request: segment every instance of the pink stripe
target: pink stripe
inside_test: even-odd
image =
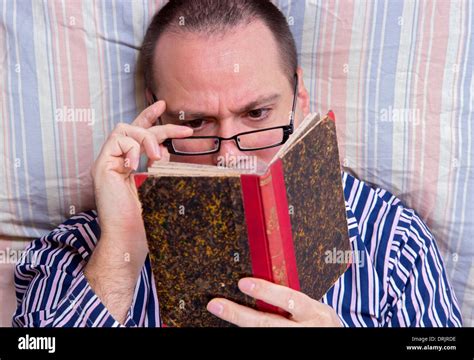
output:
[[[151,291],[152,295],[152,299],[154,299],[154,310],[155,320],[155,324],[160,324],[159,302],[159,301],[156,288],[154,276],[152,271],[150,271]]]
[[[384,257],[385,261],[384,265],[383,274],[384,297],[380,303],[384,303],[386,300],[386,296],[388,292],[389,284],[388,282],[384,283],[388,280],[388,274],[390,267],[390,254],[393,246],[395,234],[397,229],[397,224],[399,223],[400,219],[401,208],[397,208],[396,214],[394,218],[392,227],[390,233],[389,239]],[[385,286],[387,287],[385,290]]]
[[[437,182],[434,180],[438,178],[438,166],[440,154],[440,124],[439,115],[441,110],[443,75],[446,58],[447,38],[449,23],[444,17],[449,11],[449,2],[437,3],[434,13],[434,17],[432,17],[434,2],[427,2],[420,12],[420,24],[424,15],[424,26],[420,30],[421,38],[417,40],[422,42],[417,56],[419,63],[417,88],[412,93],[420,95],[416,107],[425,123],[415,127],[414,133],[416,140],[414,146],[413,161],[415,172],[420,175],[412,177],[412,183],[411,188],[419,190],[413,206],[428,215],[434,207]],[[426,96],[426,107],[422,102]],[[431,57],[427,59],[431,48]],[[434,40],[430,46],[430,39]],[[433,20],[433,32],[431,29]]]
[[[81,321],[82,320],[80,324],[85,325],[87,325],[90,320],[92,312],[100,305],[100,301],[98,297],[96,297],[98,296],[90,298],[88,303],[83,310],[84,316],[81,317]],[[92,326],[92,323],[88,324]]]
[[[97,52],[99,57],[98,61],[99,65],[99,77],[100,81],[99,84],[101,89],[105,89],[103,76],[105,71],[103,66],[105,57],[103,47],[102,48],[103,41],[100,41],[100,36],[96,36],[96,42]],[[107,118],[108,120],[107,108],[105,105],[107,102],[106,91],[102,91],[101,93],[102,115],[101,119],[103,136],[104,140],[105,140],[109,131]],[[103,33],[99,30],[99,26],[100,18],[98,12],[100,15],[100,2],[98,5],[95,0],[94,1],[93,12],[95,31],[96,34],[100,34]]]
[[[436,194],[439,172],[439,167],[441,140],[440,118],[442,102],[443,76],[445,67],[449,28],[449,15],[447,19],[445,14],[449,14],[450,1],[439,1],[437,2],[430,2],[432,6],[436,5],[434,12],[434,30],[432,35],[427,28],[426,35],[430,35],[433,40],[433,46],[431,52],[430,66],[427,79],[428,83],[427,102],[427,107],[426,112],[428,116],[425,128],[425,145],[424,154],[425,160],[423,170],[423,178],[427,179],[420,193],[419,199],[425,206],[425,214],[431,214],[435,206]],[[435,121],[428,121],[428,119],[434,119]]]
[[[64,94],[68,87],[67,75],[67,71],[64,73],[67,64],[64,59],[65,46],[62,34],[63,33],[61,3],[59,2],[48,2],[48,8],[51,27],[51,36],[52,70],[54,73],[54,80],[56,84],[56,90],[55,94],[56,98],[56,106],[60,108],[64,105],[69,106],[68,102],[68,97]],[[71,158],[67,147],[68,139],[65,127],[67,126],[67,123],[57,122],[55,124],[59,135],[58,142],[58,152],[61,154],[60,159],[60,164],[59,177],[60,187],[66,188],[70,188],[70,181],[71,177],[68,172],[67,159]],[[71,203],[68,197],[69,193],[64,193],[63,204]],[[58,85],[61,84],[63,88],[62,94]],[[57,30],[55,33],[54,26],[56,26]]]
[[[431,286],[431,283],[428,278],[426,271],[427,262],[424,251],[425,250],[423,247],[420,253],[421,261],[423,265],[421,270],[422,274],[423,281],[428,291],[430,300],[428,304],[426,312],[428,313],[428,316],[433,325],[439,323],[434,319],[433,314],[433,310],[434,306],[433,301],[434,297],[433,290]]]
[[[150,15],[151,17],[154,12],[155,10],[155,5],[153,1],[150,1],[148,4],[148,11]]]
[[[335,12],[335,1],[327,0],[324,4],[322,11],[321,22],[321,27],[325,28],[321,32],[321,39],[319,39],[319,44],[321,44],[317,52],[319,55],[319,59],[318,63],[320,67],[318,73],[320,77],[318,81],[322,84],[321,88],[319,110],[320,112],[325,113],[329,110],[329,106],[328,102],[329,98],[328,93],[328,85],[331,80],[330,67],[330,56],[327,54],[331,54],[332,36],[332,29],[335,18],[334,14]]]
[[[352,320],[357,327],[361,327],[362,325],[359,320],[357,316],[358,315],[357,310],[356,304],[355,303],[358,298],[356,291],[359,287],[354,285],[359,284],[360,280],[358,275],[359,271],[357,268],[357,265],[353,262],[351,266],[353,270],[352,275],[352,284],[353,284],[351,292],[351,307],[350,305],[351,312],[350,310]],[[356,245],[353,249],[358,250],[358,249]]]
[[[365,260],[364,266],[368,269],[368,302],[370,315],[373,317],[379,316],[375,312],[374,306],[376,301],[378,302],[378,300],[375,300],[378,294],[374,294],[374,283],[378,280],[374,271],[374,266],[370,257],[365,250],[364,252]],[[358,260],[360,263],[362,255],[361,256],[362,250],[359,253],[359,258]]]
[[[133,311],[136,305],[136,301],[138,292],[141,284],[143,284],[144,292],[143,298],[148,299],[151,295],[151,291],[149,287],[150,280],[144,267],[143,267],[140,274],[139,280],[136,285],[135,292],[131,308]],[[146,308],[150,305],[147,299],[143,303],[140,316],[139,321],[137,325],[142,327],[146,318]],[[133,312],[132,314],[133,317]]]
[[[78,107],[74,102],[73,95],[70,90],[74,83],[71,77],[72,73],[79,69],[70,69],[69,60],[78,56],[71,53],[71,48],[80,45],[72,43],[69,35],[73,30],[69,26],[70,19],[67,13],[67,9],[59,2],[53,2],[52,5],[56,20],[56,33],[59,49],[56,49],[59,63],[56,65],[58,73],[57,79],[62,83],[62,93],[58,95],[61,101],[57,103],[59,108],[66,107],[67,110],[73,110]],[[61,154],[66,155],[61,157],[62,170],[64,171],[63,178],[66,188],[73,189],[74,182],[77,182],[76,163],[74,144],[74,135],[73,128],[78,126],[76,122],[60,122],[56,125],[62,135],[60,140]],[[65,196],[65,203],[66,207],[65,211],[69,212],[68,206],[79,206],[77,193],[73,191],[69,191]],[[77,54],[82,54],[86,53],[77,51]],[[81,86],[82,90],[88,86]],[[83,141],[79,137],[75,140]]]
[[[375,223],[373,223],[373,231],[371,241],[370,256],[375,259],[375,249],[378,242],[379,236],[380,224],[382,220],[386,220],[387,216],[386,212],[388,205],[384,202],[382,202],[382,206],[377,212],[377,217]]]
[[[63,257],[57,266],[58,272],[57,270],[52,282],[52,286],[47,295],[48,299],[47,304],[47,308],[51,308],[53,304],[53,299],[55,304],[58,296],[59,296],[60,292],[58,289],[61,289],[64,282],[65,277],[65,271],[62,269],[66,269],[71,263],[75,256],[75,254],[71,252],[67,252]],[[56,255],[62,251],[56,251]],[[50,263],[49,261],[46,263]]]
[[[11,93],[11,89],[7,88],[8,82],[8,71],[6,70],[7,62],[6,58],[5,65],[3,72],[4,76],[1,80],[3,86],[0,92],[0,108],[1,114],[4,146],[3,155],[3,160],[5,175],[4,181],[6,186],[5,191],[6,198],[8,201],[9,213],[18,216],[17,210],[15,206],[16,202],[11,200],[17,197],[12,194],[12,188],[11,181],[14,180],[14,175],[11,171],[13,163],[11,162],[14,158],[11,153],[10,150],[11,145],[9,140],[11,131],[10,126],[10,116],[8,104],[8,95],[4,99],[3,95],[5,94]],[[0,31],[0,49],[7,49],[5,37],[3,35],[7,32],[3,31]],[[10,224],[16,236],[23,236],[16,222],[12,221]],[[4,13],[3,16],[7,16]]]
[[[346,126],[348,119],[346,119],[347,83],[347,76],[348,72],[344,72],[344,67],[349,64],[349,54],[351,46],[351,38],[352,32],[349,31],[352,27],[354,12],[354,2],[349,2],[341,1],[337,10],[337,16],[335,20],[337,24],[335,40],[335,49],[330,50],[334,55],[332,69],[332,78],[336,79],[332,83],[331,102],[328,106],[327,110],[332,109],[336,116],[336,121],[338,136],[339,139],[347,139]],[[340,159],[346,158],[345,147],[340,147]],[[327,111],[324,107],[321,111]]]
[[[451,142],[450,143],[450,159],[456,158],[458,156],[455,149],[456,135],[454,131],[457,127],[457,122],[459,121],[460,115],[457,111],[457,103],[460,95],[457,90],[459,82],[459,74],[461,74],[461,70],[454,73],[453,82],[451,92],[453,95],[451,104],[449,108],[452,109],[450,119]],[[456,59],[456,64],[461,64],[463,48],[467,38],[463,32],[469,27],[466,23],[467,13],[465,10],[466,2],[460,1],[460,8],[461,6],[459,21],[457,21],[458,27],[456,30],[453,23],[449,25],[452,27],[451,32],[458,33],[458,39]],[[453,176],[454,171],[451,169],[448,174],[447,189],[446,193],[447,195],[447,202],[444,208],[444,216],[439,220],[442,224],[441,228],[448,229],[451,221],[456,215],[453,211],[454,191],[454,183]],[[448,212],[452,212],[452,214],[448,214]]]
[[[33,252],[36,254],[36,258],[32,260],[31,268],[35,268],[40,261],[41,257],[45,251],[49,251],[50,250],[49,241],[46,237],[42,237],[39,241],[41,243],[41,247]],[[38,290],[34,295],[33,299],[28,299],[30,305],[34,312],[36,309],[37,303],[39,299],[39,295],[40,293]],[[46,281],[46,277],[38,283],[38,289],[42,289],[42,283]],[[34,277],[32,282],[36,283],[38,282],[37,277]],[[45,262],[41,262],[42,265]]]
[[[424,90],[423,86],[424,82],[424,74],[421,60],[426,52],[423,48],[427,45],[423,42],[430,39],[426,39],[426,21],[429,25],[429,16],[425,14],[425,2],[419,2],[415,5],[418,7],[418,14],[415,43],[414,52],[413,70],[417,71],[418,62],[420,62],[418,70],[414,75],[412,81],[411,88],[408,90],[412,97],[410,97],[410,108],[416,108],[419,112],[420,117],[423,117],[420,101],[424,97],[416,95],[423,94]],[[420,166],[421,157],[420,155],[422,150],[420,140],[422,124],[420,123],[418,127],[413,130],[408,139],[410,152],[408,159],[410,165],[410,169],[413,174],[420,174],[421,171]],[[409,188],[420,190],[422,180],[420,176],[413,176],[408,179],[410,183]],[[414,195],[413,206],[415,207],[418,202],[418,195]],[[422,28],[423,17],[425,17],[425,28]],[[419,45],[420,41],[423,46]],[[420,33],[422,37],[420,39]]]
[[[353,207],[354,208],[353,204],[355,196],[358,190],[360,185],[360,181],[359,180],[354,178],[353,187],[352,185],[350,195],[348,201],[348,203],[352,210]]]
[[[402,307],[401,309],[400,307],[399,310],[397,313],[398,323],[399,321],[400,327],[406,327],[407,325],[405,321],[405,319],[402,313],[403,311]]]
[[[104,308],[99,315],[98,320],[99,320],[97,323],[97,327],[103,327],[106,322],[109,318],[109,314],[106,309],[107,308]],[[113,317],[112,318],[116,323],[118,323]],[[115,325],[115,324],[111,326],[114,327]]]
[[[92,231],[90,232],[86,231],[83,226],[79,226],[78,229],[85,242],[86,242],[90,249],[91,250],[87,252],[93,252],[96,246],[97,240],[94,236],[93,241],[89,235],[89,233],[92,233]],[[89,225],[84,225],[87,226]]]
[[[431,248],[437,273],[438,272],[439,275],[437,281],[437,283],[439,298],[441,304],[447,317],[449,318],[452,312],[447,308],[451,308],[451,304],[448,304],[446,300],[447,287],[448,285],[442,281],[443,277],[443,275],[444,267],[441,266],[440,261],[443,261],[435,254],[435,250],[433,245]]]
[[[437,277],[437,281],[433,280],[436,284],[437,287],[441,285],[441,286],[446,284],[442,283],[443,269],[440,262],[442,261],[438,256],[434,243],[431,243],[428,249],[429,253],[433,256],[433,261],[435,264],[435,269],[429,269],[429,274],[431,278],[433,278],[432,273],[431,275],[432,270],[437,272],[439,274]],[[446,294],[446,288],[442,287],[441,289],[438,289],[437,294],[440,294],[439,299],[442,306],[446,314],[450,314],[449,313],[446,302],[444,296],[442,296]],[[418,226],[423,234],[427,239],[433,239],[427,232],[426,226],[417,218],[415,218],[414,221]]]
[[[369,1],[364,2],[366,6],[366,10],[364,18],[364,23],[362,31],[363,43],[360,52],[359,66],[358,83],[359,83],[356,117],[356,144],[365,144],[365,139],[364,135],[365,129],[365,111],[367,111],[365,101],[366,93],[365,95],[366,76],[366,72],[368,69],[366,58],[367,57],[370,37],[368,34],[369,30],[368,25],[372,21],[372,8],[375,2]],[[360,149],[364,149],[365,145],[361,146],[356,146],[356,161],[361,164],[362,168],[366,168],[367,160],[364,156],[365,150],[361,154]]]
[[[414,285],[416,284],[414,276],[412,271],[410,276],[410,280],[409,280],[412,285],[410,295],[406,296],[410,296],[411,302],[415,310],[416,318],[416,323],[420,325],[421,312],[420,305],[419,307],[418,302],[419,300],[422,305],[422,299],[419,299],[418,294],[419,294],[419,290],[418,286]]]
[[[66,19],[75,18],[75,25],[70,28],[68,32],[69,38],[72,79],[71,79],[74,89],[74,97],[73,99],[74,107],[91,111],[92,106],[90,102],[89,84],[89,80],[88,76],[89,72],[88,62],[83,60],[86,60],[87,49],[85,39],[86,33],[80,29],[84,28],[83,21],[82,4],[79,2],[68,2],[66,15]],[[93,142],[92,123],[84,122],[75,122],[74,125],[76,132],[76,140],[78,144],[78,148],[72,150],[76,155],[76,161],[71,164],[72,170],[75,174],[74,178],[77,186],[77,192],[73,191],[72,202],[77,207],[82,208],[79,185],[84,182],[89,175],[89,171],[90,167],[94,161],[93,154]],[[75,145],[72,140],[69,145],[71,148]],[[98,119],[91,118],[90,121],[94,121]],[[89,113],[91,117],[95,114]]]
[[[81,314],[80,313],[77,308],[80,303],[87,293],[88,288],[84,287],[75,299],[75,304],[74,304],[66,310],[64,310],[69,312],[60,322],[55,325],[57,327],[62,327],[67,324],[70,319],[71,319],[73,315],[77,314]],[[69,301],[69,298],[71,295],[76,286],[80,283],[82,278],[80,277],[75,280],[78,281],[74,285],[68,292],[65,299]]]
[[[365,204],[364,209],[359,221],[358,220],[358,224],[360,227],[363,223],[363,229],[360,229],[362,235],[365,240],[365,232],[367,227],[365,221],[367,217],[368,216],[373,204],[374,192],[375,191],[370,191],[369,195],[366,201],[364,198]],[[362,192],[363,188],[361,188]]]

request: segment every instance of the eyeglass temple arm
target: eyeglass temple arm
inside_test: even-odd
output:
[[[293,129],[295,113],[296,109],[296,104],[298,89],[298,75],[295,71],[294,78],[294,94],[292,108],[290,116],[290,125]]]

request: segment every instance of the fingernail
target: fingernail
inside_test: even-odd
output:
[[[252,280],[248,279],[241,279],[239,283],[240,287],[242,291],[250,293],[251,292],[254,290],[256,285]]]
[[[212,301],[208,303],[207,310],[213,314],[216,315],[221,315],[224,309],[222,304],[218,301]]]

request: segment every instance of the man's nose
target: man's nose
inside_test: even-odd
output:
[[[219,152],[215,153],[213,159],[214,165],[218,165],[226,167],[229,167],[231,161],[235,161],[235,158],[240,152],[234,140],[221,140],[220,148]]]
[[[227,162],[234,156],[238,156],[241,152],[238,147],[234,139],[230,139],[228,140],[221,140],[220,149],[214,156],[214,163],[223,165],[228,166]],[[233,126],[232,127],[232,123],[223,121],[219,129],[218,136],[225,138],[229,138],[242,131]]]

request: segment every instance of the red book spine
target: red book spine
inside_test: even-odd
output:
[[[293,245],[291,227],[282,162],[278,160],[273,164],[265,175],[258,177],[254,175],[241,175],[245,214],[248,232],[249,245],[254,276],[268,280],[280,285],[287,286],[296,290],[300,290],[296,260]],[[257,304],[261,310],[285,314],[282,310],[274,306],[259,302]]]
[[[258,278],[273,282],[273,275],[270,255],[266,233],[265,220],[259,182],[259,176],[255,175],[241,175],[242,193],[248,236],[253,275]],[[277,312],[277,308],[257,299],[257,306],[260,310],[270,312]]]
[[[271,253],[273,271],[274,273],[274,282],[291,288],[296,290],[300,290],[298,272],[293,244],[291,223],[285,185],[282,161],[279,159],[270,166],[271,181],[264,184],[260,181],[264,211],[269,222],[273,222],[275,216],[278,225],[273,229],[267,229],[269,245]]]
[[[295,290],[300,290],[300,285],[296,260],[295,251],[293,245],[293,236],[291,228],[291,223],[288,202],[286,195],[286,187],[283,166],[283,162],[279,159],[271,166],[270,170],[272,174],[271,190],[269,193],[270,201],[274,201],[279,225],[279,231],[275,233],[275,238],[270,237],[269,241],[276,250],[272,258],[275,268],[279,262],[281,265],[281,271],[286,275],[286,283],[280,283]],[[263,196],[264,209],[267,209],[266,201],[267,197]]]

